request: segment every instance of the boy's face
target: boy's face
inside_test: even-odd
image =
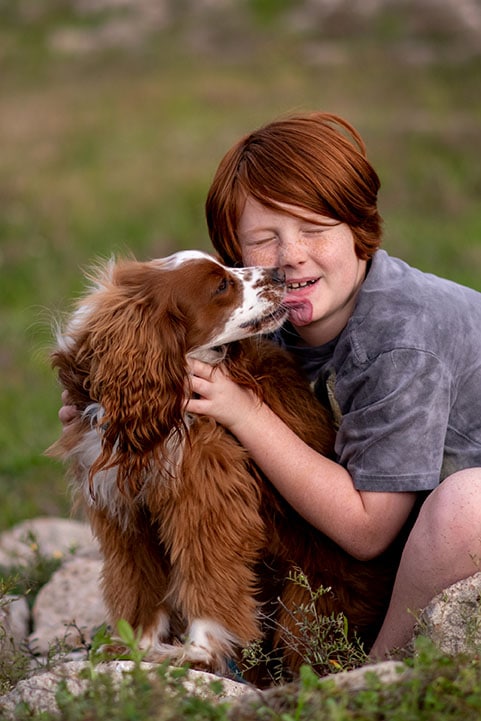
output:
[[[286,304],[290,307],[290,320],[308,345],[320,345],[336,337],[345,326],[353,310],[357,293],[364,279],[366,271],[366,261],[359,259],[356,254],[353,234],[349,226],[326,216],[318,215],[299,207],[284,204],[272,209],[262,205],[252,198],[248,198],[238,224],[237,232],[242,251],[244,265],[276,266],[285,273],[287,286]]]

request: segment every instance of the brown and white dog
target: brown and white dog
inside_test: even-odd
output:
[[[380,624],[390,593],[396,563],[355,561],[295,513],[266,480],[234,437],[211,418],[184,413],[188,377],[187,360],[191,356],[215,363],[222,361],[235,381],[251,389],[301,437],[320,452],[332,456],[334,436],[331,420],[288,355],[272,343],[253,336],[274,331],[286,319],[284,280],[275,268],[227,268],[208,255],[190,250],[160,260],[109,262],[90,276],[92,284],[61,331],[51,358],[61,383],[81,412],[47,453],[68,462],[77,494],[83,501],[104,556],[103,591],[112,624],[124,618],[141,634],[152,658],[169,657],[223,673],[227,658],[235,657],[240,648],[264,636],[271,647],[283,647],[283,628],[292,639],[299,635],[292,609],[310,600],[300,584],[287,580],[289,571],[300,567],[314,588],[320,585],[333,589],[318,600],[319,614],[346,613],[352,631],[369,640]],[[294,647],[282,649],[286,666],[295,673],[303,659]]]

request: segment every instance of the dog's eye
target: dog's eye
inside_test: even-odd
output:
[[[216,296],[218,294],[224,293],[232,283],[228,278],[224,277],[219,283],[215,292]]]

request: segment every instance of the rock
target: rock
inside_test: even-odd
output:
[[[448,655],[454,655],[460,653],[468,653],[481,647],[481,572],[456,583],[436,596],[421,614],[416,627],[416,635],[428,636],[442,652]]]
[[[102,561],[90,558],[74,558],[61,566],[52,576],[50,580],[39,592],[33,607],[33,631],[29,639],[32,646],[39,653],[46,654],[55,639],[60,639],[65,647],[74,648],[89,642],[96,629],[107,621],[107,613],[99,587],[99,578],[102,567]]]
[[[273,687],[263,691],[253,690],[244,694],[233,702],[228,714],[228,718],[237,721],[250,721],[258,717],[258,711],[262,708],[268,708],[270,713],[269,718],[295,718],[289,713],[290,703],[297,707],[300,687],[299,680],[290,683]],[[390,684],[404,680],[410,672],[402,662],[386,661],[374,664],[370,664],[354,670],[328,675],[318,680],[320,685],[333,683],[339,688],[355,694],[369,686],[373,675],[383,684]]]
[[[4,696],[0,700],[0,711],[8,718],[15,718],[15,709],[18,704],[23,702],[37,713],[59,711],[55,699],[55,693],[59,683],[64,678],[68,678],[68,689],[73,693],[79,694],[86,686],[86,680],[79,678],[79,673],[85,664],[77,662],[60,665],[55,671],[35,675],[18,683],[14,690]]]
[[[44,556],[58,558],[67,557],[74,553],[78,556],[85,556],[95,558],[100,558],[97,544],[91,533],[89,525],[79,521],[67,519],[41,517],[19,523],[11,529],[2,533],[0,537],[0,565],[6,567],[17,565],[27,565],[34,560],[37,551]]]
[[[330,675],[325,678],[335,682],[336,685],[341,688],[346,688],[352,691],[359,691],[366,687],[367,683],[367,677],[374,673],[381,682],[385,684],[393,683],[401,678],[406,669],[403,663],[397,661],[390,660],[382,662],[369,664],[353,670]]]
[[[38,673],[38,666],[31,677],[18,683],[15,689],[0,699],[0,718],[3,710],[12,718],[15,704],[24,700],[37,712],[55,709],[55,692],[60,679],[67,678],[71,693],[80,693],[87,683],[80,675],[80,671],[88,666],[85,661],[74,661],[70,659],[86,656],[88,644],[95,630],[108,620],[99,585],[102,563],[98,549],[87,524],[63,519],[42,518],[24,522],[0,535],[0,562],[5,566],[35,562],[35,544],[42,555],[63,559],[62,564],[38,593],[30,619],[26,599],[6,596],[0,599],[0,653],[3,661],[28,638],[31,648],[40,654],[38,661],[42,665],[44,656],[58,643],[66,649],[81,649],[69,655],[58,655],[56,669]],[[481,572],[455,584],[435,597],[422,613],[416,627],[416,634],[430,637],[442,652],[451,655],[478,649],[481,645]],[[223,692],[218,698],[243,696],[231,705],[236,719],[249,712],[249,705],[254,708],[266,702],[270,708],[282,707],[282,694],[296,693],[296,684],[290,684],[260,692],[247,685],[223,679]],[[400,668],[405,674],[407,668],[393,660],[326,677],[331,681],[354,692],[366,687],[367,675],[375,673],[383,684],[399,680]],[[185,681],[187,691],[195,693],[199,682],[203,687],[203,693],[208,693],[206,682],[219,677],[191,670]],[[131,662],[115,661],[99,666],[119,678],[132,667]],[[142,664],[148,670],[157,668],[156,664]],[[33,625],[33,632],[28,636],[29,623]]]
[[[90,666],[85,662],[71,662],[60,665],[52,671],[38,674],[19,682],[13,691],[0,698],[0,718],[15,719],[15,707],[22,702],[26,704],[36,713],[52,713],[59,712],[55,697],[58,685],[61,680],[66,679],[68,689],[74,696],[82,693],[87,687],[89,681],[81,676],[81,672]],[[245,684],[223,679],[208,673],[189,670],[182,682],[186,690],[190,695],[197,694],[212,700],[224,700],[237,697],[247,692],[250,688]],[[125,661],[115,661],[99,664],[96,668],[96,674],[108,673],[120,681],[123,675],[134,668],[133,662]],[[152,671],[152,678],[158,665],[142,662],[141,667],[148,671]],[[222,689],[218,694],[212,690],[211,685],[213,680],[222,682]]]

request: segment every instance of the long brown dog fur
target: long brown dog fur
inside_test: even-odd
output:
[[[204,415],[185,419],[183,407],[187,378],[186,355],[201,343],[211,316],[203,307],[205,272],[194,261],[162,272],[150,264],[133,262],[119,263],[94,278],[95,285],[78,304],[81,311],[67,327],[68,343],[59,343],[51,359],[71,400],[82,412],[94,402],[103,405],[103,416],[78,415],[48,453],[66,461],[104,555],[102,588],[112,624],[124,618],[151,641],[163,624],[161,613],[171,621],[161,641],[172,643],[197,619],[212,619],[227,631],[227,640],[210,664],[214,671],[224,672],[223,657],[258,639],[281,654],[287,671],[296,675],[303,660],[295,644],[285,647],[286,639],[300,636],[293,609],[310,601],[307,590],[287,576],[293,569],[301,569],[312,585],[332,588],[317,600],[318,614],[345,613],[350,629],[368,644],[374,639],[388,604],[397,563],[397,548],[368,563],[355,560],[298,515],[275,490],[234,437],[220,425]],[[290,356],[271,342],[250,337],[225,346],[222,360],[233,379],[253,391],[263,401],[310,446],[332,458],[335,432],[329,412],[318,402]],[[91,458],[86,450],[85,437],[94,431],[99,436],[99,453]],[[236,300],[234,291],[223,300],[222,312]],[[102,499],[97,494],[103,482],[110,484]],[[220,273],[230,280],[231,270],[221,266]],[[252,672],[250,678],[260,684],[266,680]],[[175,446],[178,460],[168,458]]]

